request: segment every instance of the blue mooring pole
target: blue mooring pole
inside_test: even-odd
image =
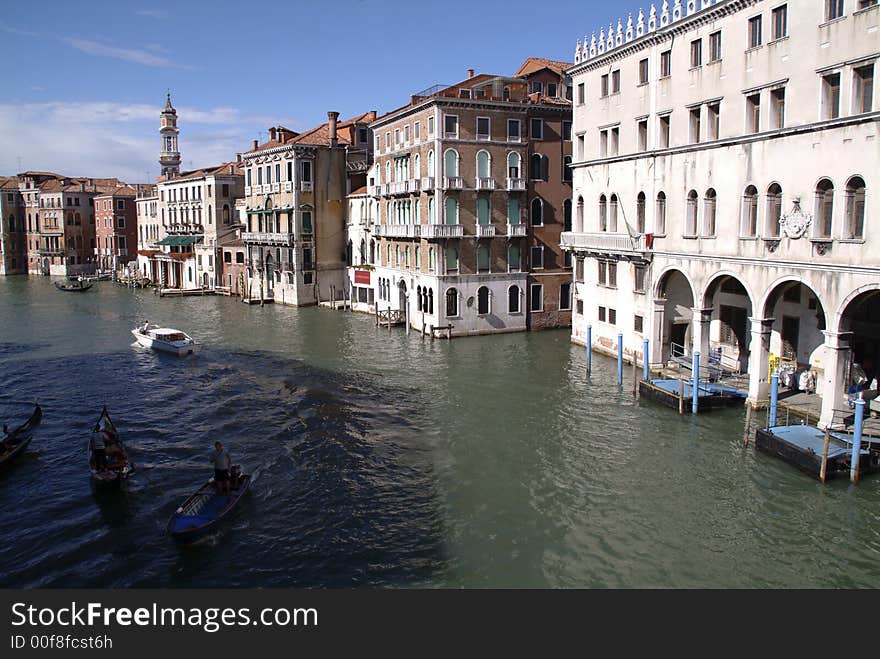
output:
[[[772,428],[776,425],[777,417],[778,400],[779,378],[778,371],[774,371],[771,377],[771,390],[769,419],[768,424],[768,428]]]
[[[862,437],[865,403],[860,391],[859,397],[855,402],[855,422],[851,463],[851,483],[857,483],[859,479],[859,468],[860,446]]]
[[[586,351],[587,368],[587,372],[590,373],[591,371],[591,358],[592,346],[591,348],[592,340],[592,326],[588,324],[587,328]]]
[[[623,381],[623,337],[622,333],[618,333],[618,346],[617,363],[618,385],[622,387]]]
[[[649,340],[644,338],[643,347],[643,378],[646,382],[649,378]]]
[[[698,412],[699,384],[700,354],[699,350],[693,353],[693,370],[692,393],[692,414],[696,415]]]

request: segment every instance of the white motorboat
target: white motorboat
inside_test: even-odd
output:
[[[137,343],[145,347],[178,355],[194,354],[199,346],[190,336],[180,330],[160,327],[156,325],[147,323],[132,330]]]

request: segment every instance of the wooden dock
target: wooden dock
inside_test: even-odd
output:
[[[675,379],[659,379],[647,380],[641,379],[639,383],[639,395],[660,404],[682,412],[691,410],[693,386],[691,381]],[[735,387],[725,385],[720,383],[700,382],[698,392],[698,412],[707,411],[737,405],[742,405],[747,393]]]
[[[827,450],[825,445],[826,433],[814,427],[806,425],[784,425],[767,428],[760,428],[756,431],[755,440],[757,450],[782,460],[810,475],[821,480],[822,474],[823,455],[827,455],[827,462],[824,475],[825,479],[850,477],[851,461],[854,440],[852,433],[837,431],[829,431]],[[863,437],[859,454],[859,473],[863,475],[880,471],[880,442]]]
[[[199,289],[157,289],[159,297],[176,297],[195,296],[214,295],[216,292],[212,289],[207,289],[201,288]]]

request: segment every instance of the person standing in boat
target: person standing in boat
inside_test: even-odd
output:
[[[215,441],[215,451],[212,455],[211,460],[214,465],[215,472],[214,481],[218,492],[228,493],[230,486],[230,471],[232,464],[231,456],[228,451],[224,449],[221,441]]]

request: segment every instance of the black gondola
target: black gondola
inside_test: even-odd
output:
[[[183,503],[172,516],[166,529],[168,534],[179,543],[190,543],[203,538],[214,530],[219,524],[235,507],[248,490],[251,480],[251,475],[241,473],[240,465],[234,465],[230,471],[230,490],[228,494],[222,494],[218,492],[212,477]]]
[[[84,292],[90,290],[93,285],[92,283],[83,281],[78,281],[67,283],[56,282],[54,284],[58,290],[69,292]]]
[[[4,438],[0,443],[0,468],[10,463],[14,458],[22,453],[33,438],[33,430],[39,423],[42,417],[42,411],[39,404],[35,403],[34,409],[27,421],[20,426],[5,434]]]
[[[89,466],[92,480],[99,485],[116,485],[128,477],[134,468],[128,457],[126,450],[118,432],[110,417],[105,404],[100,416],[93,429],[91,438],[89,442]]]

